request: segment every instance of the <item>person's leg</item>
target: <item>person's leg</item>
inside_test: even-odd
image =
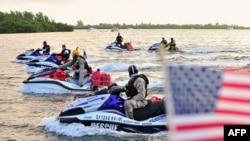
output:
[[[77,79],[73,77],[69,77],[65,79],[65,81],[76,84],[78,84],[78,79]]]
[[[91,81],[91,77],[89,76],[85,76],[84,79],[84,84],[90,83]]]
[[[135,106],[136,108],[136,101],[131,99],[132,100],[126,100],[124,103],[124,109],[126,117],[131,118],[129,119],[134,119],[133,110]]]

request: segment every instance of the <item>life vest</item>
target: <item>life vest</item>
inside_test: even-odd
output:
[[[48,55],[50,52],[50,46],[48,45],[44,45],[43,48],[43,53],[44,55]]]
[[[68,59],[71,53],[71,50],[67,49],[64,49],[61,54],[63,60],[64,59]]]
[[[170,50],[171,46],[169,45],[167,45],[163,48],[165,48],[165,50]]]
[[[139,75],[134,76],[132,79],[130,79],[126,88],[127,89],[126,92],[127,96],[132,97],[136,95],[137,93],[138,95],[138,92],[136,88],[134,87],[134,83],[137,78],[140,77],[144,79],[145,83],[146,94],[145,97],[147,96],[147,86],[149,83],[149,81],[147,77],[145,76],[147,75],[141,74]]]
[[[74,58],[73,63],[73,68],[75,69],[79,69],[80,68],[79,64],[79,60],[82,59],[84,60],[84,69],[88,70],[87,71],[87,73],[91,74],[92,73],[92,69],[88,64],[84,57],[80,56],[76,56],[78,57]]]

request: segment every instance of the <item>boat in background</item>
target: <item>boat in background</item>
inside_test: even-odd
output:
[[[94,32],[96,29],[97,28],[91,27],[87,29],[87,32]]]
[[[115,27],[111,29],[111,32],[119,32],[119,28]]]

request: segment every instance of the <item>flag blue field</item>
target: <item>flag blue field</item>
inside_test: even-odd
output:
[[[227,69],[223,70],[215,70],[200,66],[176,65],[165,65],[165,92],[167,96],[167,102],[169,137],[171,141],[223,141],[223,126],[226,124],[250,124],[250,72],[247,70]]]

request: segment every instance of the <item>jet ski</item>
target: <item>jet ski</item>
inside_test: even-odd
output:
[[[69,61],[70,60],[62,60],[60,55],[55,55],[51,54],[53,55],[47,55],[41,56],[31,60],[26,64],[29,66],[43,68],[54,68],[56,67],[57,69],[58,65],[59,65],[63,64]]]
[[[41,56],[41,52],[40,54],[39,49],[34,50],[36,49],[29,49],[31,50],[27,50],[20,54],[16,57],[17,60],[28,61],[29,61],[38,57],[39,56]]]
[[[115,42],[110,43],[107,47],[106,45],[106,48],[103,50],[111,52],[115,52],[130,51],[138,51],[143,49],[141,48],[134,48],[130,42],[124,43],[124,44],[121,48],[120,45]]]
[[[123,105],[126,98],[122,97],[123,89],[118,86],[118,88],[112,89],[103,89],[95,92],[94,94],[87,97],[80,98],[76,100],[63,109],[59,115],[58,120],[62,123],[81,123],[87,126],[98,128],[104,128],[118,131],[122,131],[136,133],[157,133],[162,131],[166,131],[166,125],[167,125],[166,121],[165,100],[161,98],[154,96],[148,99],[148,104],[144,108],[134,109],[134,119],[126,118]]]
[[[71,75],[70,77],[70,72],[72,72],[72,69],[68,69],[64,70],[55,68],[46,68],[44,69],[39,71],[33,74],[25,80],[23,82],[23,93],[40,93],[44,94],[48,93],[48,94],[52,93],[67,94],[83,94],[83,95],[89,92],[103,88],[105,88],[110,85],[110,83],[111,79],[109,74],[103,73],[100,74],[100,77],[94,77],[94,73],[88,76],[85,76],[84,80],[84,84],[81,88],[78,84],[78,79],[74,79]],[[94,82],[98,81],[99,83],[98,84],[94,83]],[[38,92],[37,89],[41,89]],[[29,91],[24,91],[27,90]]]
[[[160,45],[159,43],[155,43],[151,45],[148,49],[148,51],[157,51]]]
[[[162,46],[160,43],[156,43],[152,44],[148,49],[148,52],[154,52],[159,51],[159,47]],[[178,49],[180,48],[176,47],[176,50],[170,50],[170,45],[167,45],[164,47],[165,51],[174,52],[176,52],[180,50]]]

